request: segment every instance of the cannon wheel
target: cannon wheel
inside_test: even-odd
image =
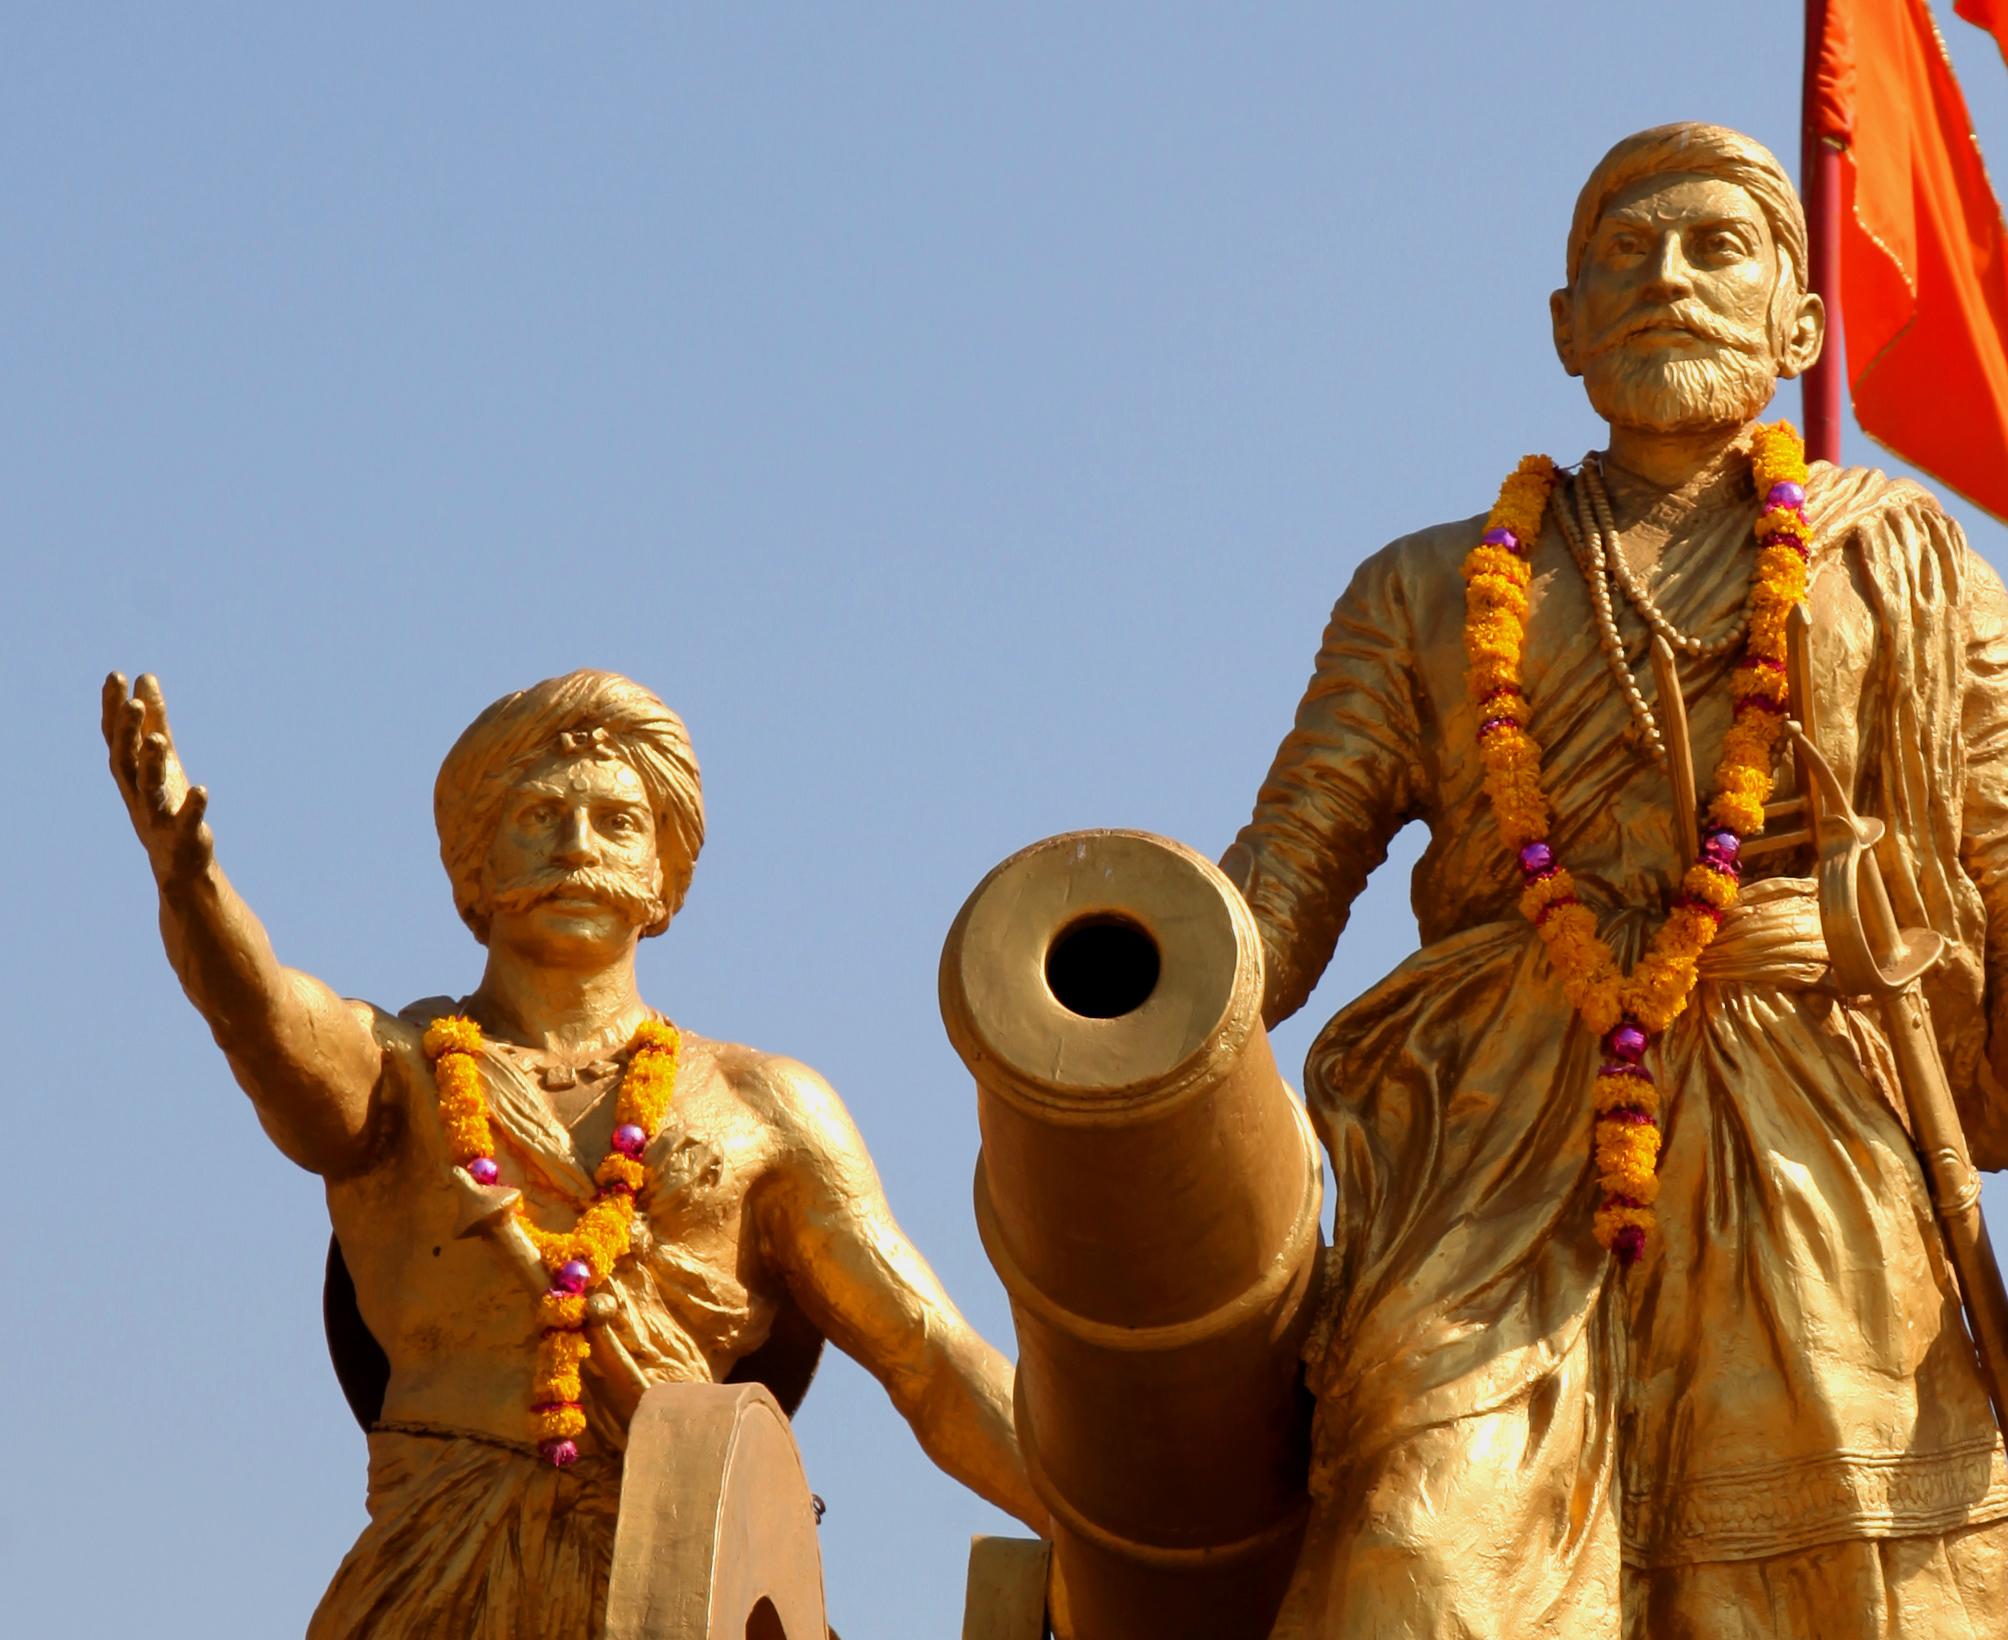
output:
[[[785,1415],[772,1395],[759,1385],[660,1385],[645,1393],[630,1428],[606,1609],[606,1640],[824,1640],[827,1633],[815,1509]]]

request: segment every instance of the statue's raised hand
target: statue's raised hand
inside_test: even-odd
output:
[[[162,885],[195,877],[207,868],[213,855],[213,836],[205,821],[207,794],[203,787],[191,787],[176,753],[158,680],[149,674],[139,676],[129,695],[125,676],[113,672],[106,680],[102,694],[102,724],[114,777],[125,800],[135,830],[146,848],[157,879]]]
[[[112,771],[157,878],[163,943],[182,985],[229,1058],[232,1072],[255,1102],[267,1131],[290,1158],[314,1172],[336,1173],[358,1166],[370,1151],[375,1093],[384,1080],[385,1051],[369,1004],[346,1002],[318,979],[280,964],[263,927],[216,866],[204,788],[189,785],[175,750],[159,683],[152,675],[140,675],[129,694],[125,677],[113,673],[103,685],[102,724]],[[394,1020],[384,1027],[422,1067],[418,1033]]]

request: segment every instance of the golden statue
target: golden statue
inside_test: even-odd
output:
[[[2008,1636],[2008,1469],[1879,1014],[1833,981],[1808,847],[1768,847],[1737,814],[1770,784],[1736,770],[1789,744],[1776,723],[1788,670],[1810,688],[1811,750],[1862,812],[1881,818],[1896,916],[1955,942],[1925,983],[1938,1050],[1980,1166],[2008,1160],[2008,595],[1926,491],[1871,471],[1815,465],[1804,481],[1751,476],[1793,439],[1755,426],[1776,385],[1817,358],[1826,321],[1807,285],[1805,220],[1787,175],[1760,145],[1721,127],[1676,124],[1622,140],[1593,171],[1577,203],[1552,314],[1557,352],[1609,426],[1609,447],[1563,473],[1529,462],[1494,512],[1408,535],[1365,561],[1334,610],[1306,696],[1224,868],[1254,910],[1265,957],[1264,1018],[1273,1025],[1304,1003],[1394,832],[1419,819],[1430,835],[1412,883],[1422,949],[1326,1025],[1307,1059],[1304,1090],[1335,1175],[1336,1228],[1307,1359],[1316,1402],[1309,1523],[1275,1637],[1925,1637]],[[1811,633],[1796,670],[1779,658],[1781,616],[1765,607],[1766,554],[1804,593]],[[1513,771],[1537,756],[1540,805]],[[1485,597],[1504,624],[1467,627]]]
[[[388,1358],[388,1382],[370,1438],[369,1523],[321,1601],[311,1635],[596,1636],[602,1632],[627,1422],[648,1385],[720,1382],[796,1308],[879,1378],[935,1462],[992,1501],[1038,1526],[1045,1515],[1027,1488],[1011,1423],[1011,1368],[966,1325],[892,1217],[862,1141],[830,1086],[800,1063],[673,1029],[640,998],[633,965],[639,938],[666,930],[689,885],[704,826],[697,767],[681,719],[635,682],[583,670],[502,698],[480,715],[447,755],[434,792],[441,851],[459,912],[488,953],[478,989],[389,1014],[284,966],[215,861],[204,792],[183,776],[156,681],[108,679],[102,707],[113,772],[153,865],[168,956],[279,1149],[325,1179],[330,1213],[363,1319]]]

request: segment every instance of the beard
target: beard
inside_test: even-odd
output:
[[[1753,421],[1775,395],[1778,368],[1768,337],[1731,328],[1713,317],[1677,310],[1671,313],[1637,316],[1602,342],[1583,364],[1586,391],[1595,411],[1612,424],[1663,433],[1695,432]],[[1686,327],[1714,347],[1711,353],[1681,358],[1661,349],[1640,352],[1626,345],[1641,331],[1672,322]]]
[[[617,911],[636,927],[649,928],[666,918],[666,906],[650,885],[627,872],[602,867],[587,867],[582,869],[537,872],[491,888],[488,897],[490,913],[517,913],[556,895],[584,895]]]

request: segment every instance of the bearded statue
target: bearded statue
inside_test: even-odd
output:
[[[1265,1018],[1280,1021],[1304,1003],[1392,836],[1411,820],[1429,832],[1412,884],[1422,948],[1322,1029],[1303,1084],[1334,1173],[1336,1229],[1307,1370],[1317,1401],[1310,1522],[1277,1640],[1359,1636],[1587,1640],[1794,1635],[1836,1640],[2008,1635],[2008,1467],[1900,1102],[1882,1020],[1831,979],[1807,846],[1764,847],[1767,797],[1786,778],[1785,711],[1810,711],[1816,748],[1862,810],[1887,824],[1904,919],[1957,942],[1926,985],[1940,1054],[1980,1165],[2008,1159],[2008,603],[1999,580],[1928,492],[1872,471],[1804,463],[1790,427],[1759,424],[1777,384],[1816,361],[1826,316],[1807,286],[1807,226],[1790,181],[1771,153],[1733,130],[1683,123],[1626,137],[1594,168],[1577,202],[1551,312],[1557,353],[1608,425],[1608,443],[1571,466],[1523,461],[1491,512],[1420,530],[1367,558],[1332,613],[1307,691],[1225,867],[1257,916],[1266,958]],[[1789,700],[1783,630],[1798,605],[1810,614],[1806,702]],[[1673,664],[1657,684],[1646,660],[1656,640]]]

